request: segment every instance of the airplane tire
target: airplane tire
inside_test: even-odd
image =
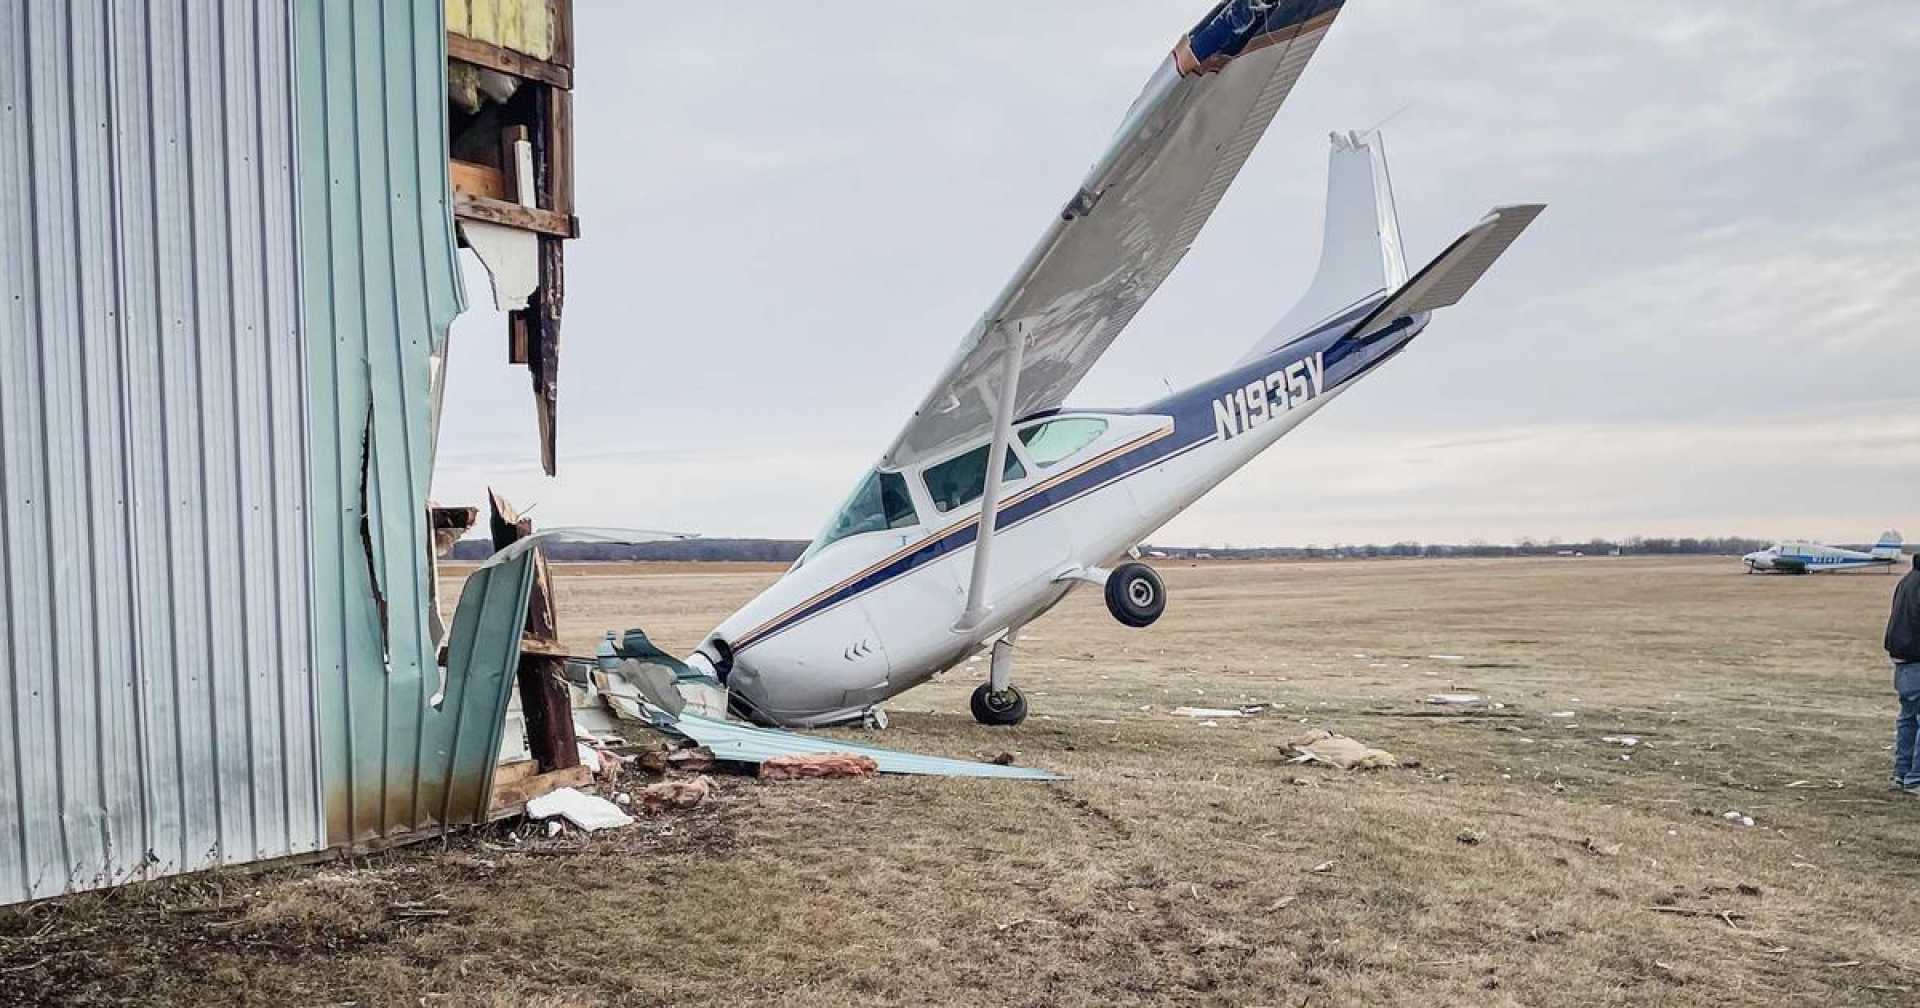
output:
[[[971,712],[976,721],[984,725],[995,726],[1010,726],[1019,724],[1026,718],[1028,709],[1025,697],[1017,688],[1010,685],[1003,692],[995,693],[989,683],[982,683],[973,693],[970,700]]]
[[[1166,606],[1166,593],[1163,582],[1152,568],[1142,563],[1131,562],[1120,565],[1112,570],[1105,583],[1105,600],[1111,614],[1123,625],[1139,628],[1151,625],[1162,615]]]

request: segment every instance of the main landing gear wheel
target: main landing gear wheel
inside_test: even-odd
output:
[[[1107,607],[1116,620],[1125,625],[1138,628],[1150,625],[1162,615],[1166,606],[1166,591],[1160,578],[1153,569],[1143,563],[1129,562],[1114,568],[1106,580],[1104,592]]]
[[[1020,724],[1027,716],[1027,701],[1019,689],[1010,685],[1003,690],[994,691],[990,683],[982,683],[972,694],[970,704],[972,715],[981,724],[992,726],[1008,726]]]

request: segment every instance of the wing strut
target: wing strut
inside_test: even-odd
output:
[[[993,435],[990,444],[981,503],[981,517],[978,531],[966,605],[954,629],[963,632],[978,628],[989,617],[992,607],[987,598],[987,584],[1008,446],[1010,440],[1026,338],[1023,324],[1016,323],[1010,326],[1002,324],[997,327],[1004,341],[1003,375],[995,405]]]

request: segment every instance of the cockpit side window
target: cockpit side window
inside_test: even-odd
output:
[[[906,527],[916,524],[918,519],[904,477],[897,473],[873,470],[863,479],[834,518],[803,555],[802,561],[833,542],[858,534]]]
[[[1019,436],[1034,464],[1044,470],[1077,453],[1102,435],[1108,427],[1107,421],[1095,418],[1066,418],[1048,421],[1022,430]]]
[[[983,445],[973,450],[949,460],[929,467],[924,471],[924,481],[935,507],[942,512],[948,512],[979,499],[983,493],[990,445]],[[1025,477],[1024,467],[1010,450],[1006,456],[1002,479],[1009,482]]]

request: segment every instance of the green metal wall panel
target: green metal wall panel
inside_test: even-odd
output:
[[[444,20],[439,0],[300,0],[296,28],[304,314],[307,322],[315,573],[315,660],[328,842],[358,844],[483,814],[497,737],[515,662],[524,600],[525,564],[497,567],[471,587],[455,621],[445,703],[434,706],[442,684],[428,623],[430,538],[425,519],[432,458],[428,362],[460,308],[446,152]]]

